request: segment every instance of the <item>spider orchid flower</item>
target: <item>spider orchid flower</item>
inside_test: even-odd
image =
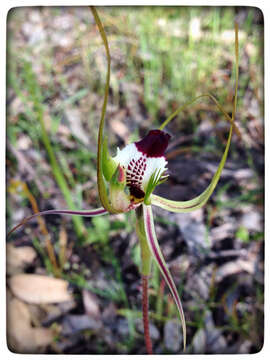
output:
[[[117,155],[108,162],[104,161],[104,168],[103,173],[108,175],[111,170],[106,171],[106,164],[115,170],[111,178],[107,176],[107,179],[110,183],[110,199],[112,207],[118,212],[125,212],[134,209],[144,202],[146,203],[155,187],[158,184],[166,179],[166,168],[167,162],[165,158],[164,153],[168,145],[170,135],[161,130],[151,130],[143,139],[134,143],[128,145],[121,150],[117,149]]]
[[[109,90],[110,70],[110,52],[105,32],[96,10],[91,7],[97,25],[105,47],[108,62],[106,83],[104,100],[99,128],[97,158],[97,181],[99,196],[102,207],[92,210],[82,210],[78,211],[68,210],[49,210],[36,213],[25,219],[11,230],[9,234],[35,217],[42,215],[52,215],[59,214],[78,215],[88,217],[92,217],[110,214],[123,213],[135,210],[137,218],[136,230],[140,243],[142,264],[141,271],[144,282],[149,275],[151,268],[151,260],[154,259],[160,270],[162,275],[168,286],[177,307],[182,326],[183,338],[183,348],[186,348],[186,327],[184,313],[177,289],[163,256],[156,236],[152,210],[152,205],[177,213],[193,211],[202,207],[207,201],[213,192],[218,182],[227,157],[231,141],[233,130],[238,131],[234,122],[236,106],[238,79],[238,28],[236,24],[235,29],[236,78],[235,87],[234,106],[231,118],[212,95],[206,94],[199,96],[175,111],[158,129],[152,130],[142,139],[136,142],[129,144],[117,152],[114,157],[109,155],[107,137],[104,136],[104,121]],[[203,193],[188,201],[174,201],[152,194],[156,187],[167,179],[166,169],[167,163],[165,153],[171,136],[163,130],[170,120],[186,107],[203,96],[210,98],[231,124],[224,152],[218,167],[209,185]],[[145,330],[149,332],[145,311],[143,311]],[[151,344],[146,345],[151,354]]]

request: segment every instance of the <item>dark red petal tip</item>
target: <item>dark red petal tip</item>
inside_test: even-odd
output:
[[[135,142],[135,144],[138,150],[143,153],[149,157],[159,157],[163,156],[166,149],[168,145],[169,140],[171,137],[170,135],[160,130],[151,130],[143,139],[137,142]]]

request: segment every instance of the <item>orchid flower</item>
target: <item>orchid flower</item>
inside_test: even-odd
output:
[[[108,98],[110,77],[110,53],[106,35],[102,24],[95,8],[91,7],[92,12],[105,47],[107,58],[107,73],[104,99],[99,127],[97,157],[97,180],[99,196],[102,206],[98,209],[77,211],[69,210],[49,210],[36,213],[25,219],[11,230],[9,234],[33,218],[42,215],[52,215],[59,214],[78,215],[88,217],[93,217],[102,215],[123,213],[135,210],[136,214],[136,232],[139,239],[141,250],[141,269],[143,289],[143,316],[146,346],[148,353],[152,353],[152,347],[149,334],[148,313],[147,280],[150,274],[152,258],[154,259],[162,275],[168,286],[177,307],[182,326],[183,338],[183,348],[186,349],[186,326],[184,313],[177,289],[163,256],[156,236],[152,210],[152,205],[176,213],[193,211],[202,207],[206,203],[213,192],[218,182],[227,157],[231,141],[233,130],[239,131],[234,123],[236,109],[238,78],[238,26],[235,24],[235,50],[236,66],[235,77],[236,77],[233,109],[231,117],[226,113],[216,99],[211,94],[203,94],[178,109],[157,129],[149,131],[144,138],[128,145],[121,149],[117,149],[116,155],[112,157],[109,153],[107,137],[104,136],[105,115]],[[221,160],[209,186],[199,196],[187,201],[174,201],[158,196],[153,193],[156,187],[168,178],[165,153],[171,136],[162,129],[183,109],[202,97],[207,97],[211,99],[231,124],[226,146]]]

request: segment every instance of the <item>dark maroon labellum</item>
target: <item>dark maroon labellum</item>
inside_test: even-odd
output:
[[[163,156],[166,149],[168,145],[169,140],[171,137],[170,135],[160,130],[151,130],[143,139],[137,142],[135,142],[135,144],[138,150],[143,153],[149,157],[159,157]]]
[[[131,184],[129,187],[130,195],[134,196],[136,199],[140,199],[144,198],[145,194],[143,190],[141,190],[139,186],[135,184]]]

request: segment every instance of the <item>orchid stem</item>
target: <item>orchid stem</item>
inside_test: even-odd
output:
[[[144,228],[144,220],[143,216],[142,207],[138,207],[135,211],[136,211],[137,222],[136,223],[136,232],[140,242],[142,265],[141,263],[142,285],[142,308],[143,316],[144,336],[146,348],[148,354],[152,354],[152,344],[150,336],[149,328],[148,305],[149,301],[148,300],[148,280],[151,270],[151,253],[148,245]]]
[[[148,354],[153,354],[152,347],[152,342],[150,336],[149,326],[148,307],[148,276],[142,275],[142,304],[143,320],[144,332],[144,336],[146,348]]]

